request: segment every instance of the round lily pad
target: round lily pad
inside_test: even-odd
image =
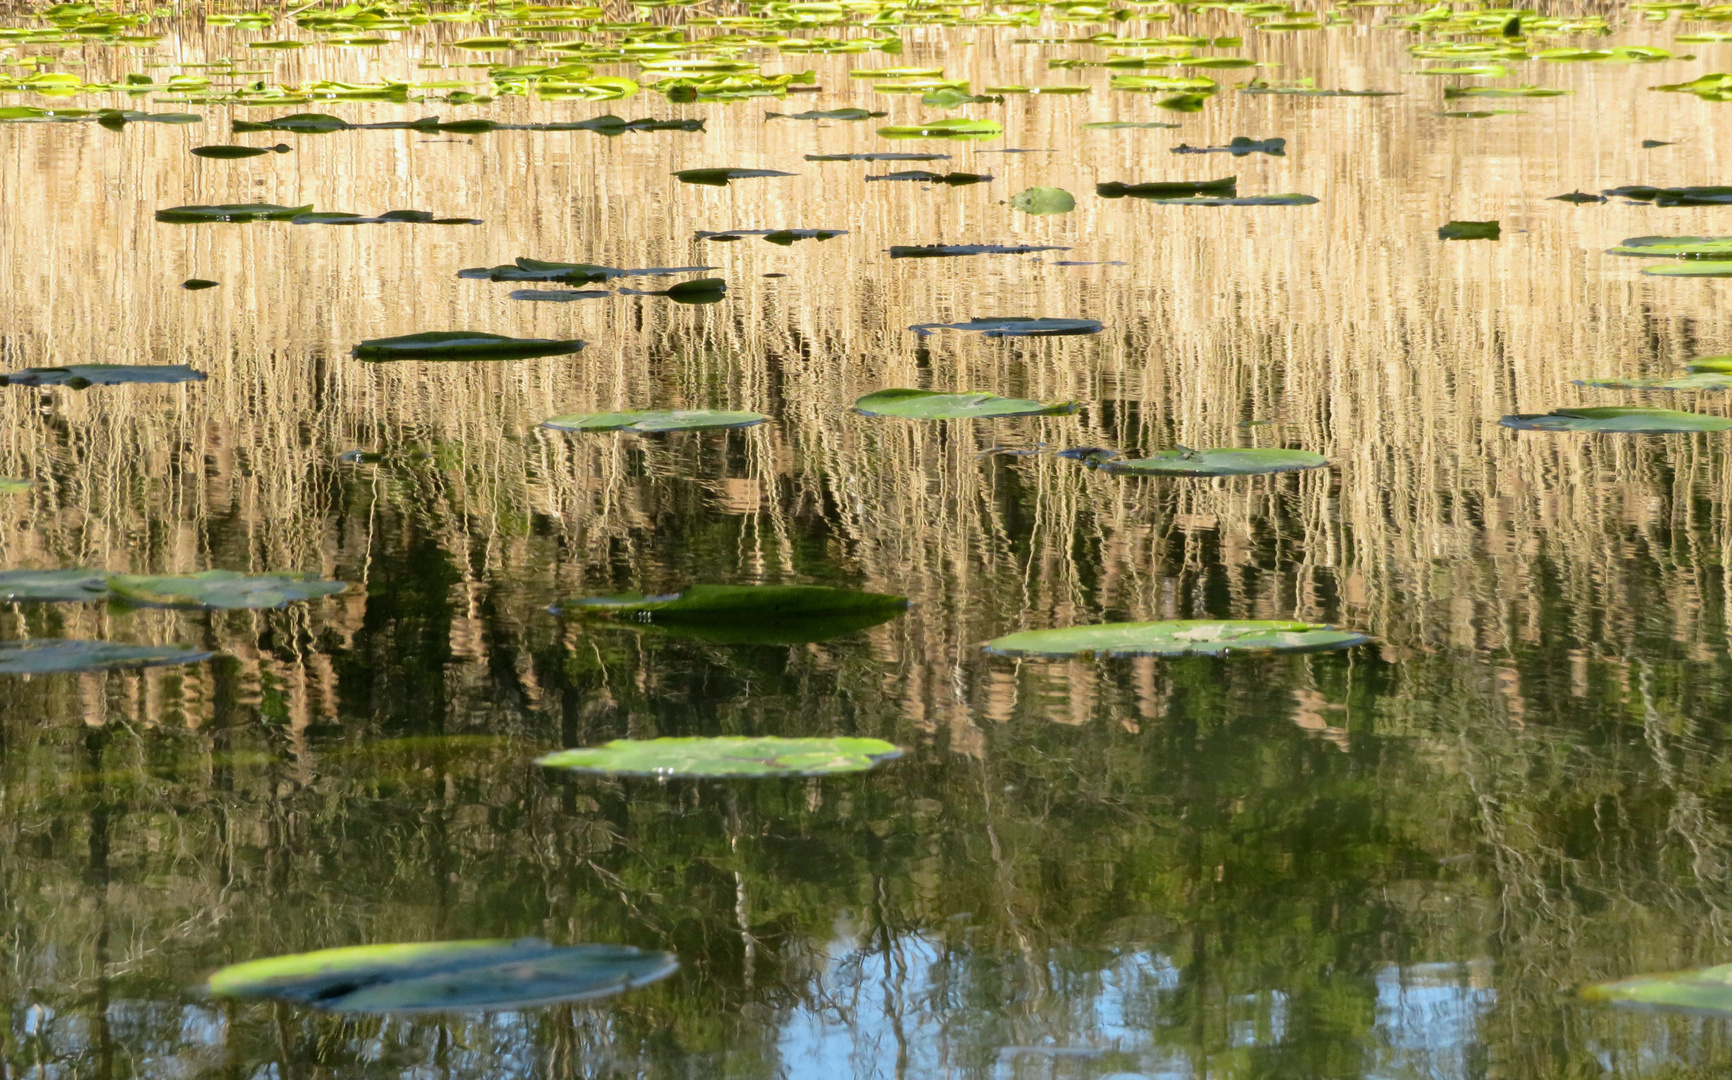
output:
[[[249,575],[226,570],[212,570],[190,575],[153,576],[116,574],[108,576],[108,586],[116,597],[139,605],[215,610],[280,608],[290,603],[338,593],[347,588],[347,582],[323,580],[309,574],[287,573]]]
[[[74,639],[23,639],[0,643],[0,674],[38,674],[186,664],[208,659],[212,653],[169,646],[147,646]]]
[[[1009,203],[1013,209],[1033,215],[1047,215],[1067,213],[1075,209],[1075,197],[1065,189],[1050,187],[1030,187],[1012,196]]]
[[[1606,433],[1671,433],[1725,430],[1732,427],[1732,419],[1665,409],[1614,406],[1557,410],[1549,414],[1519,414],[1502,417],[1500,424],[1517,430]]]
[[[1582,997],[1622,1004],[1726,1013],[1732,1013],[1732,964],[1722,964],[1700,969],[1643,976],[1585,987],[1581,990]]]
[[[566,750],[544,756],[536,762],[541,765],[614,775],[722,778],[735,777],[816,776],[866,771],[880,762],[901,756],[901,750],[891,743],[871,738],[788,738],[693,737],[644,740],[615,740],[597,747]]]
[[[1112,656],[1159,656],[1218,655],[1253,652],[1314,652],[1348,648],[1370,640],[1364,635],[1307,622],[1258,620],[1246,621],[1175,620],[1168,621],[1110,623],[1014,633],[988,641],[984,648],[992,654],[1021,657]]]
[[[677,969],[679,961],[671,954],[624,946],[591,944],[559,947],[534,939],[385,944],[331,949],[250,961],[225,967],[211,975],[206,986],[213,996],[247,999],[278,999],[342,1013],[417,1013],[517,1009],[607,996],[662,979]]]
[[[1007,417],[1063,415],[1075,412],[1080,404],[1074,401],[1044,402],[1027,399],[1004,398],[984,393],[948,393],[902,388],[891,388],[863,396],[854,403],[855,410],[867,416],[922,420],[1002,418]]]
[[[574,432],[595,432],[622,431],[646,433],[750,427],[765,422],[768,418],[760,413],[745,411],[689,410],[635,410],[628,411],[564,415],[543,421],[542,426],[556,430]]]
[[[524,359],[573,353],[582,350],[585,342],[573,339],[514,338],[496,334],[467,331],[432,332],[363,341],[353,349],[354,355],[360,360],[497,360]]]
[[[1279,449],[1233,448],[1202,450],[1179,449],[1158,452],[1148,458],[1105,461],[1100,466],[1103,470],[1114,473],[1179,476],[1224,476],[1264,474],[1306,470],[1325,466],[1329,463],[1323,456],[1308,451]]]

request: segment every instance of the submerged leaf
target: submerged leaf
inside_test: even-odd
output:
[[[781,776],[817,776],[863,772],[884,761],[899,757],[902,751],[892,743],[866,738],[720,738],[661,738],[650,740],[615,740],[596,747],[560,751],[537,759],[544,766],[615,775],[637,775],[661,777],[738,778]]]
[[[1011,417],[1069,415],[1077,410],[1079,402],[1044,402],[1028,399],[1004,398],[980,392],[948,393],[894,387],[860,397],[854,404],[855,410],[866,416],[921,420],[969,419],[991,419]]]
[[[514,338],[496,334],[468,331],[422,333],[363,341],[353,349],[355,357],[364,360],[497,360],[524,359],[574,353],[583,349],[585,342],[573,339]]]
[[[1178,620],[1168,621],[1110,623],[1014,633],[991,640],[983,646],[990,654],[1020,657],[1063,657],[1089,655],[1113,657],[1215,655],[1251,652],[1309,652],[1339,650],[1368,642],[1367,636],[1308,622],[1255,620],[1235,621]]]
[[[1732,427],[1732,419],[1664,409],[1629,407],[1595,407],[1557,410],[1549,414],[1515,414],[1502,417],[1500,424],[1517,430],[1603,433],[1673,433],[1726,430]]]
[[[1582,997],[1621,1004],[1717,1013],[1732,1013],[1732,964],[1722,964],[1705,968],[1642,976],[1584,987],[1581,991]]]
[[[209,658],[213,653],[168,646],[142,646],[102,641],[42,638],[0,642],[0,674],[38,674],[175,665],[198,662]]]
[[[679,967],[672,954],[611,945],[556,946],[534,939],[389,944],[340,948],[246,962],[225,967],[209,977],[208,990],[214,996],[247,999],[277,999],[342,1013],[413,1013],[517,1009],[606,996],[662,979]]]
[[[727,429],[755,426],[769,419],[761,413],[745,411],[689,410],[632,410],[627,411],[562,415],[543,421],[541,426],[556,430],[572,432],[596,432],[619,431],[639,433],[653,433],[692,430]]]
[[[458,271],[458,278],[500,281],[558,281],[570,284],[578,284],[607,280],[619,277],[651,277],[712,270],[711,266],[666,267],[623,269],[592,264],[545,261],[519,257],[514,264],[485,268],[468,268]]]
[[[63,386],[79,389],[94,385],[146,384],[168,384],[205,381],[206,375],[183,365],[122,365],[92,364],[61,367],[31,368],[0,375],[0,385],[39,386]]]
[[[1184,476],[1224,476],[1270,474],[1319,468],[1329,464],[1323,456],[1307,451],[1282,449],[1228,448],[1196,451],[1184,448],[1158,452],[1147,458],[1110,460],[1099,465],[1103,471],[1130,474]]]
[[[346,582],[322,580],[315,575],[300,573],[247,574],[222,570],[211,570],[189,575],[152,576],[117,574],[108,576],[108,585],[116,597],[140,605],[209,610],[271,609],[283,607],[291,603],[339,593],[348,587]]]
[[[935,329],[955,329],[982,332],[985,337],[1062,336],[1095,334],[1103,330],[1103,324],[1096,320],[1025,317],[973,318],[964,322],[945,324],[915,324],[909,328],[922,338]]]
[[[831,110],[810,110],[795,114],[787,114],[772,112],[765,112],[766,121],[779,118],[802,120],[831,120],[854,121],[887,116],[887,112],[869,110],[857,108],[842,108]]]

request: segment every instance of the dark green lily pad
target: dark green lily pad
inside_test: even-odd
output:
[[[1438,238],[1442,240],[1491,240],[1495,241],[1500,239],[1500,225],[1498,221],[1479,222],[1475,221],[1452,221],[1438,228]]]
[[[284,143],[271,147],[254,147],[234,145],[212,145],[191,148],[189,152],[195,156],[211,159],[242,159],[263,156],[273,153],[287,153],[292,149]]]
[[[1101,183],[1096,185],[1096,195],[1106,198],[1139,197],[1144,198],[1172,198],[1208,194],[1230,194],[1236,189],[1236,177],[1228,177],[1209,181],[1187,181],[1153,182],[1129,184],[1118,182]]]
[[[1581,991],[1582,997],[1618,1004],[1723,1014],[1732,1013],[1732,964],[1722,964],[1700,969],[1649,975],[1584,987]]]
[[[732,429],[754,426],[769,419],[761,413],[745,411],[691,410],[633,410],[627,411],[563,415],[543,421],[541,426],[555,430],[571,432],[610,432],[657,433],[694,430]]]
[[[855,153],[816,155],[805,155],[805,160],[825,162],[860,161],[870,162],[891,161],[926,161],[949,160],[951,156],[946,154],[924,153],[886,153]]]
[[[1307,622],[1254,620],[1242,621],[1178,620],[1166,621],[1111,623],[1014,633],[991,640],[983,647],[991,654],[1021,657],[1064,657],[1090,655],[1114,657],[1214,655],[1268,652],[1296,653],[1338,650],[1368,642],[1368,636]]]
[[[571,284],[579,284],[608,280],[619,277],[654,277],[712,270],[710,266],[667,267],[628,269],[615,268],[593,264],[554,262],[519,257],[513,264],[486,268],[465,268],[457,273],[458,278],[497,281],[556,281]]]
[[[864,178],[866,182],[883,181],[901,181],[934,183],[949,186],[966,186],[990,181],[995,178],[991,175],[954,172],[943,174],[919,170],[911,170],[876,176],[868,176]]]
[[[106,574],[86,569],[75,568],[60,570],[16,570],[0,572],[0,601],[13,603],[24,602],[88,602],[107,599],[111,595]]]
[[[935,244],[920,246],[892,246],[888,251],[891,259],[956,257],[987,254],[1025,254],[1049,251],[1067,251],[1071,248],[1046,245],[1020,245],[1016,246],[994,245],[951,245]]]
[[[408,210],[391,210],[374,217],[350,213],[334,212],[311,212],[298,215],[291,219],[291,223],[297,225],[352,225],[397,223],[451,225],[479,225],[484,223],[479,219],[459,218],[452,217],[436,218],[431,212]]]
[[[780,118],[811,121],[824,120],[855,121],[888,116],[887,112],[869,110],[858,108],[842,108],[830,110],[809,110],[794,114],[785,114],[773,112],[765,112],[766,121]]]
[[[697,305],[718,303],[726,296],[726,283],[723,279],[703,278],[679,283],[665,290],[640,290],[625,288],[618,290],[623,295],[664,296],[678,303]]]
[[[0,674],[40,674],[175,665],[198,662],[209,658],[213,653],[168,646],[143,646],[101,641],[44,638],[0,642]]]
[[[1315,197],[1299,193],[1285,193],[1275,195],[1253,196],[1195,196],[1175,198],[1155,198],[1139,196],[1144,201],[1160,205],[1211,206],[1301,206],[1317,204],[1320,200]]]
[[[1628,185],[1604,190],[1602,194],[1609,197],[1623,197],[1639,202],[1652,202],[1656,207],[1708,206],[1732,203],[1732,186],[1715,186],[1709,185],[1662,188],[1643,185]]]
[[[701,738],[618,739],[597,747],[567,750],[543,756],[536,762],[541,765],[611,775],[636,775],[662,777],[743,778],[786,776],[808,777],[863,772],[902,753],[894,744],[869,738]]]
[[[508,295],[509,299],[521,301],[552,302],[570,302],[589,299],[605,298],[614,294],[607,290],[520,289],[511,291]]]
[[[1542,88],[1528,85],[1517,87],[1453,87],[1444,89],[1444,96],[1446,100],[1465,98],[1549,98],[1565,96],[1574,91]]]
[[[231,571],[212,570],[189,575],[154,576],[117,574],[108,576],[108,585],[115,597],[139,605],[207,610],[275,609],[291,603],[339,593],[348,587],[346,582],[323,580],[314,575],[297,573],[245,574]]]
[[[246,962],[221,969],[210,977],[207,990],[216,997],[281,1000],[342,1013],[413,1013],[510,1010],[607,996],[665,978],[679,965],[672,954],[611,945],[554,946],[536,939],[389,944],[340,948]]]
[[[1253,153],[1261,153],[1266,155],[1280,157],[1285,156],[1285,138],[1272,138],[1264,140],[1255,140],[1241,136],[1233,138],[1226,146],[1202,147],[1194,147],[1182,144],[1171,149],[1172,153],[1185,154],[1229,153],[1236,157],[1240,157]]]
[[[1732,428],[1732,419],[1672,410],[1634,407],[1595,407],[1557,410],[1549,414],[1516,414],[1503,417],[1499,424],[1516,430],[1603,433],[1667,433],[1723,431]]]
[[[358,359],[378,361],[399,360],[500,360],[523,359],[575,353],[584,347],[584,342],[573,339],[514,338],[496,334],[468,331],[422,333],[363,341],[352,350]]]
[[[1549,197],[1549,201],[1562,201],[1575,204],[1604,203],[1609,200],[1603,195],[1594,195],[1577,191],[1557,196]]]
[[[935,329],[953,329],[982,332],[985,337],[1063,336],[1098,334],[1104,326],[1097,320],[1024,317],[998,317],[994,318],[978,318],[951,324],[915,324],[909,328],[922,338]]]
[[[218,287],[220,283],[215,281],[205,279],[189,278],[180,285],[184,290],[193,291],[200,291]]]
[[[561,616],[620,618],[635,622],[684,623],[710,622],[771,624],[791,619],[829,617],[866,614],[892,616],[906,609],[905,597],[856,590],[807,585],[693,585],[680,593],[649,597],[637,596],[599,597],[559,602],[551,610]]]
[[[1099,465],[1104,471],[1129,474],[1183,476],[1225,476],[1265,474],[1307,470],[1326,466],[1329,462],[1322,456],[1308,451],[1279,449],[1235,448],[1196,450],[1181,448],[1159,452],[1147,458],[1106,461]]]
[[[1009,201],[1012,208],[1021,212],[1033,215],[1049,215],[1067,213],[1075,209],[1075,197],[1063,188],[1047,187],[1030,187],[1012,196]]]
[[[860,397],[854,404],[855,410],[866,416],[921,420],[971,419],[993,419],[1010,417],[1067,415],[1077,410],[1079,402],[1043,402],[1027,399],[1004,398],[989,394],[973,392],[949,393],[893,387]]]
[[[215,222],[238,223],[261,221],[286,221],[313,210],[312,204],[294,207],[262,203],[245,204],[193,205],[169,208],[157,211],[154,220],[166,223],[211,223]]]
[[[683,183],[708,186],[727,186],[731,180],[751,178],[787,177],[795,174],[771,170],[730,168],[706,168],[675,171],[673,175]]]
[[[760,236],[767,242],[781,246],[790,246],[798,240],[815,239],[820,241],[847,234],[847,230],[823,229],[744,229],[721,232],[697,231],[696,238],[722,242],[739,239],[748,236]]]
[[[205,375],[184,365],[120,365],[92,364],[61,367],[31,368],[0,375],[0,385],[37,386],[63,386],[79,389],[94,385],[146,384],[168,384],[205,381]]]

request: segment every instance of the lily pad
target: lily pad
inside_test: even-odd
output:
[[[204,279],[190,278],[182,282],[181,288],[188,291],[201,291],[213,288],[218,287],[220,283],[215,281]]]
[[[1107,198],[1137,197],[1146,198],[1172,198],[1205,194],[1232,193],[1236,187],[1236,176],[1208,181],[1182,181],[1150,182],[1130,184],[1118,182],[1099,183],[1096,187],[1097,196]]]
[[[1689,277],[1712,277],[1717,278],[1732,277],[1732,261],[1704,261],[1686,260],[1675,263],[1645,268],[1642,273],[1646,276]]]
[[[885,152],[883,153],[857,153],[814,155],[805,155],[805,160],[823,162],[862,161],[868,162],[889,161],[926,161],[949,160],[951,156],[946,154],[920,153],[901,153]]]
[[[1581,991],[1582,997],[1620,1004],[1719,1013],[1732,1013],[1732,964],[1722,964],[1700,969],[1643,976],[1585,987]]]
[[[1047,251],[1068,251],[1068,247],[1037,245],[1006,246],[1002,245],[948,245],[937,244],[920,246],[892,246],[888,251],[891,259],[956,257],[985,254],[1026,254]]]
[[[681,169],[672,174],[684,183],[698,185],[724,187],[732,180],[750,178],[784,177],[796,174],[771,170],[730,168]]]
[[[1023,317],[973,318],[964,322],[945,324],[915,324],[909,328],[922,338],[935,329],[953,329],[982,332],[985,337],[1039,337],[1085,335],[1097,333],[1103,329],[1103,324],[1096,320]]]
[[[726,282],[721,278],[704,278],[679,283],[665,290],[640,290],[625,288],[619,290],[622,295],[652,295],[668,297],[678,303],[698,305],[717,303],[726,296]]]
[[[1081,126],[1086,130],[1117,130],[1140,129],[1173,129],[1180,128],[1181,124],[1153,121],[1099,121],[1086,123]]]
[[[1500,225],[1498,221],[1451,221],[1437,230],[1438,238],[1442,240],[1491,240],[1495,241],[1500,239]]]
[[[409,210],[391,210],[374,217],[343,212],[311,212],[298,215],[291,219],[291,223],[297,225],[352,225],[397,223],[451,225],[479,225],[484,223],[479,219],[447,217],[438,219],[429,212]]]
[[[510,360],[570,354],[581,350],[586,343],[573,339],[514,338],[496,334],[467,331],[423,333],[363,341],[353,349],[356,359],[377,361],[400,360]]]
[[[1445,88],[1444,95],[1446,100],[1465,98],[1549,98],[1570,95],[1573,91],[1535,87],[1530,85],[1515,87],[1457,87]]]
[[[661,777],[742,778],[785,776],[822,776],[865,771],[882,762],[899,757],[902,751],[892,743],[866,738],[700,738],[617,739],[597,747],[559,751],[536,760],[539,765],[612,775],[637,775]]]
[[[215,222],[240,223],[263,221],[286,221],[313,210],[312,204],[293,207],[264,203],[244,204],[190,205],[157,210],[155,221],[166,223],[211,223]]]
[[[889,126],[879,128],[877,134],[882,137],[892,139],[940,138],[962,140],[979,140],[997,138],[1004,132],[1001,124],[990,120],[959,118],[951,118],[918,124]]]
[[[994,655],[1022,657],[1063,657],[1089,655],[1112,657],[1218,655],[1269,652],[1297,653],[1339,650],[1368,642],[1368,636],[1308,622],[1256,620],[1240,621],[1177,620],[1167,621],[1111,623],[1013,633],[988,641],[983,648]]]
[[[33,487],[33,483],[30,479],[5,477],[0,477],[0,495],[15,494],[21,494],[29,491]]]
[[[1623,197],[1639,202],[1652,202],[1656,207],[1708,206],[1732,203],[1732,186],[1689,186],[1662,188],[1643,185],[1628,185],[1604,190],[1602,194],[1609,197]]]
[[[1574,204],[1603,203],[1609,201],[1605,195],[1595,195],[1576,191],[1557,196],[1549,197],[1549,201],[1562,201]]]
[[[1516,414],[1503,417],[1499,424],[1518,430],[1568,432],[1643,433],[1711,432],[1732,429],[1732,419],[1672,410],[1634,407],[1593,407],[1557,410],[1549,414]]]
[[[1644,236],[1625,239],[1619,245],[1607,250],[1608,254],[1638,257],[1662,257],[1709,260],[1732,259],[1732,237],[1693,237]]]
[[[943,174],[927,171],[910,170],[877,176],[868,176],[864,178],[866,182],[883,181],[901,181],[935,183],[950,186],[963,186],[992,181],[992,175],[955,172]]]
[[[262,156],[274,153],[287,153],[292,149],[285,144],[278,144],[272,147],[254,147],[234,145],[215,145],[195,147],[189,151],[192,155],[210,159],[241,159]]]
[[[521,301],[554,302],[570,302],[588,299],[604,298],[613,295],[609,290],[521,289],[511,291],[508,295],[509,299]]]
[[[765,112],[765,121],[781,118],[813,121],[824,120],[857,121],[872,118],[879,118],[887,116],[887,112],[869,110],[858,108],[842,108],[830,110],[809,110],[794,114],[785,114],[773,112]]]
[[[1173,450],[1161,451],[1147,458],[1106,461],[1099,466],[1106,472],[1131,474],[1182,476],[1225,476],[1265,474],[1307,470],[1325,466],[1329,463],[1323,456],[1307,451],[1282,449],[1226,448],[1197,451],[1182,447]]]
[[[143,646],[101,641],[43,638],[0,642],[0,674],[40,674],[175,665],[198,662],[209,658],[213,653],[168,646]]]
[[[86,569],[75,568],[60,570],[16,570],[0,572],[0,602],[88,602],[107,599],[111,595],[106,574]]]
[[[120,365],[92,364],[61,367],[31,368],[0,375],[0,385],[37,386],[65,386],[76,389],[97,385],[144,384],[168,384],[205,381],[206,375],[183,365]]]
[[[1033,215],[1049,215],[1067,213],[1075,209],[1075,197],[1065,189],[1050,187],[1030,187],[1012,196],[1009,203],[1013,209]]]
[[[339,593],[348,587],[346,582],[323,580],[314,575],[297,573],[246,574],[222,570],[212,570],[189,575],[154,576],[117,574],[108,576],[108,585],[115,597],[138,605],[206,610],[275,609],[291,603]]]
[[[1664,378],[1578,380],[1576,384],[1605,389],[1663,391],[1718,391],[1732,388],[1732,372],[1710,371],[1693,371],[1689,374]]]
[[[860,397],[854,404],[855,410],[866,416],[921,420],[969,419],[991,419],[1011,417],[1068,415],[1078,410],[1079,402],[1044,402],[1028,399],[1005,398],[978,392],[949,393],[893,387]]]
[[[712,270],[710,266],[664,267],[624,269],[591,264],[547,261],[518,257],[513,264],[486,268],[468,268],[458,271],[458,278],[499,281],[556,281],[573,284],[603,281],[619,277],[654,277]]]
[[[246,962],[221,969],[210,977],[207,988],[214,997],[282,1000],[342,1013],[415,1013],[520,1009],[562,1002],[604,997],[659,980],[676,970],[679,962],[671,954],[613,945],[554,946],[536,939],[387,944],[331,949]]]
[[[1285,138],[1272,138],[1264,140],[1253,140],[1247,137],[1239,136],[1232,139],[1226,146],[1194,147],[1182,144],[1171,149],[1171,153],[1184,154],[1228,153],[1239,158],[1255,152],[1278,157],[1285,156]]]
[[[721,232],[697,231],[696,238],[722,242],[739,239],[748,236],[760,236],[767,242],[781,246],[790,246],[798,240],[815,239],[820,241],[847,234],[847,230],[831,229],[744,229]]]
[[[693,430],[730,429],[754,426],[769,419],[761,413],[743,411],[691,410],[633,410],[627,411],[563,415],[543,421],[541,426],[555,430],[571,432],[597,432],[620,431],[638,433],[656,433]]]
[[[552,609],[555,614],[585,617],[622,618],[635,622],[691,623],[696,622],[740,623],[747,621],[770,623],[782,620],[868,614],[894,615],[906,609],[908,601],[902,596],[814,585],[701,585],[693,585],[680,593],[655,596],[598,597],[559,602]]]
[[[1253,196],[1195,196],[1176,198],[1154,198],[1142,197],[1144,201],[1162,205],[1207,206],[1299,206],[1312,205],[1320,202],[1316,197],[1298,193],[1285,193],[1275,195]]]

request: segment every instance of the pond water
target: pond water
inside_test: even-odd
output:
[[[199,123],[0,122],[0,357],[7,370],[80,364],[189,365],[202,382],[0,389],[0,474],[32,480],[0,513],[0,569],[310,571],[351,588],[278,610],[199,612],[77,604],[7,606],[0,635],[191,645],[217,655],[185,667],[0,678],[0,1077],[605,1077],[1262,1078],[1706,1077],[1732,1069],[1725,1019],[1588,1004],[1582,984],[1732,960],[1731,462],[1726,433],[1618,434],[1509,429],[1502,416],[1627,403],[1731,416],[1723,393],[1589,389],[1574,380],[1660,377],[1731,346],[1722,280],[1644,275],[1661,261],[1604,254],[1627,237],[1732,233],[1727,207],[1552,200],[1565,192],[1732,183],[1728,103],[1653,89],[1732,67],[1695,5],[1544,4],[1522,24],[1401,24],[1422,5],[1343,5],[1320,27],[1275,5],[729,5],[594,12],[494,8],[427,22],[416,8],[298,8],[249,27],[168,12],[105,30],[88,9],[8,10],[0,106],[196,113]],[[231,962],[336,946],[481,937],[629,944],[678,954],[676,975],[604,1001],[484,1014],[357,1016],[207,997],[204,977]],[[732,644],[554,617],[556,600],[702,584],[813,583],[906,595],[907,614],[869,629],[803,645]],[[862,775],[729,782],[595,777],[536,767],[550,750],[664,735],[871,736],[906,752]],[[1309,619],[1367,633],[1372,643],[1329,654],[1046,660],[987,655],[981,642],[1010,632],[1122,619]],[[1211,480],[1122,475],[1054,453],[1071,448],[1300,448],[1329,458],[1321,470]],[[852,403],[890,386],[1081,402],[1071,415],[935,422],[863,416]],[[586,342],[582,352],[515,360],[361,362],[358,342],[451,329]],[[675,408],[761,411],[758,427],[649,435],[550,431],[540,421],[578,412]],[[230,130],[310,111],[351,122],[702,120],[702,130]],[[174,223],[157,211],[233,202],[367,215],[407,209],[481,224]],[[650,87],[684,57],[811,79],[729,100]],[[1232,178],[1237,197],[1306,194],[1306,205],[1195,205],[1097,196],[1096,186]],[[586,283],[489,281],[457,274],[525,259],[693,271]],[[1030,338],[913,327],[1010,316],[1099,321],[1100,333]],[[988,100],[943,107],[850,71],[931,68]],[[882,138],[879,127],[994,120],[1003,134],[971,141]],[[888,248],[936,244],[1052,247],[1031,253],[891,259]],[[1260,68],[1098,66],[1184,50]],[[1065,188],[1074,210],[1030,215],[1009,204],[1028,187]],[[411,85],[356,101],[295,94],[314,82]],[[1127,77],[1213,79],[1217,93],[1115,89]],[[1617,45],[1666,53],[1555,63],[1539,51]],[[1251,79],[1397,95],[1248,94]],[[487,67],[584,63],[533,88]],[[972,185],[870,179],[909,169],[991,176]],[[700,305],[653,293],[704,276],[727,283]],[[687,169],[776,170],[719,186],[679,182]],[[1279,137],[1283,155],[1173,152]],[[17,88],[43,71],[76,75],[73,97]],[[1446,91],[1528,84],[1568,94],[1479,98]],[[837,230],[783,244],[700,232]],[[1446,224],[1497,221],[1497,239],[1441,240]],[[243,160],[193,156],[195,146],[287,147]],[[767,117],[848,107],[889,114],[860,120]],[[948,154],[936,161],[810,161],[863,153]],[[1087,94],[987,94],[987,87],[1063,85]],[[1422,68],[1489,64],[1507,74],[1428,76]],[[454,46],[473,37],[516,38],[503,52]],[[859,52],[800,51],[821,38],[859,42]]]

